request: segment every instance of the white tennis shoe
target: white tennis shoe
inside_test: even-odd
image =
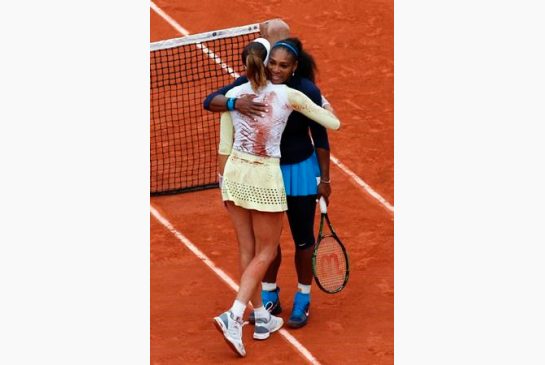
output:
[[[241,319],[239,320],[235,319],[231,311],[228,311],[221,314],[220,316],[214,317],[214,323],[216,327],[223,335],[226,342],[231,348],[234,351],[240,356],[242,357],[246,356],[246,352],[242,340],[242,328],[244,324]]]
[[[264,340],[268,338],[271,333],[275,332],[281,328],[284,322],[281,317],[277,317],[271,314],[268,320],[264,318],[255,318],[255,327],[254,331],[253,338],[259,340]]]

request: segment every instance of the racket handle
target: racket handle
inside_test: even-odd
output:
[[[327,205],[325,199],[322,197],[320,197],[319,201],[320,209],[322,214],[326,214],[327,212]]]

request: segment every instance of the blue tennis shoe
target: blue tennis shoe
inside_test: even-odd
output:
[[[306,325],[308,320],[310,303],[310,294],[304,294],[300,292],[297,292],[294,299],[292,311],[290,317],[288,321],[288,326],[292,328],[300,328]]]

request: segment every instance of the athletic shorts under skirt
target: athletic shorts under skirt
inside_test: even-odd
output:
[[[228,159],[225,167],[223,176],[222,197],[223,201],[231,201],[236,205],[244,208],[267,212],[281,212],[287,210],[287,202],[283,180],[279,162],[279,158],[257,156],[238,151],[233,149]]]
[[[315,151],[310,157],[305,160],[298,163],[290,164],[284,164],[280,165],[282,172],[285,187],[287,196],[300,196],[317,195],[317,179],[320,175],[320,170]]]

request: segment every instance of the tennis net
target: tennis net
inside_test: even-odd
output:
[[[207,95],[215,90],[232,82],[243,69],[240,54],[247,43],[259,36],[259,24],[214,31],[151,43],[150,49],[150,195],[169,194],[218,187],[217,170],[217,147],[219,140],[219,113],[209,112],[203,109],[202,102]]]

